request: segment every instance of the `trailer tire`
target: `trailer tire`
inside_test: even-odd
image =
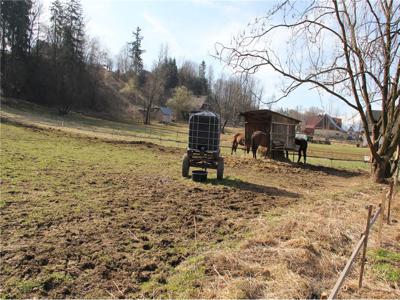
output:
[[[222,180],[223,179],[224,169],[224,159],[221,157],[218,158],[217,171],[217,178],[218,180]]]
[[[183,157],[182,164],[182,176],[185,177],[189,177],[189,169],[190,167],[189,162],[189,158],[187,154],[186,153]]]

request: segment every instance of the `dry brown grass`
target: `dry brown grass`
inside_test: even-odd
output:
[[[250,226],[254,229],[248,238],[241,243],[237,249],[230,251],[220,251],[211,255],[206,264],[210,270],[210,275],[214,277],[204,288],[204,298],[308,298],[319,297],[322,292],[329,292],[335,283],[364,227],[366,213],[364,207],[365,203],[378,204],[382,187],[376,186],[358,187],[362,192],[348,191],[342,194],[333,193],[327,189],[325,194],[317,199],[313,198],[287,210],[283,209],[277,215],[264,218],[259,218]],[[372,269],[367,267],[363,290],[358,290],[358,261],[338,296],[347,298],[355,297],[398,298],[400,294],[398,287],[378,280]],[[390,236],[399,230],[398,222],[385,228],[386,241],[390,244],[396,243],[394,238],[390,243]],[[370,239],[370,248],[376,247],[376,230],[374,230]],[[398,202],[392,212],[399,217]],[[214,275],[211,268],[217,268],[219,275]]]

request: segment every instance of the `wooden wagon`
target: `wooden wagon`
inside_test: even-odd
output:
[[[253,132],[258,131],[262,131],[270,134],[270,142],[271,140],[270,148],[272,151],[295,150],[296,148],[295,141],[296,127],[301,121],[284,115],[267,109],[257,110],[244,112],[240,114],[245,120],[245,139],[246,145],[250,145]]]

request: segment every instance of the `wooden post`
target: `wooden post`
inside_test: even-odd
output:
[[[381,242],[382,232],[384,220],[385,219],[386,203],[387,197],[389,196],[390,190],[386,193],[387,192],[383,192],[381,204],[381,215],[379,220],[378,231],[378,245],[380,248]]]
[[[391,225],[390,224],[390,218],[391,202],[393,197],[394,199],[394,194],[395,180],[392,180],[390,183],[389,193],[388,202],[387,220],[387,224]]]
[[[361,261],[361,265],[359,281],[359,288],[363,287],[362,286],[363,277],[365,262],[366,251],[367,249],[368,238],[370,227],[370,221],[372,210],[372,205],[369,205],[365,207],[368,209],[368,215],[366,225],[365,234],[364,232],[365,237],[364,241],[362,257]]]
[[[360,239],[356,245],[353,249],[352,253],[340,275],[334,287],[330,293],[328,297],[329,300],[337,299],[337,295],[353,263],[361,248],[366,240],[366,235],[362,234]],[[369,228],[371,228],[372,227],[382,211],[380,205],[379,206],[379,207],[372,218],[369,220]]]

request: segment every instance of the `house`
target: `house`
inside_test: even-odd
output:
[[[321,114],[319,115],[310,117],[306,121],[305,126],[303,130],[307,135],[314,136],[319,136],[327,138],[346,138],[347,136],[346,131],[342,127],[342,119],[333,117],[327,114]]]
[[[279,149],[295,150],[295,142],[296,128],[301,121],[276,112],[266,109],[249,111],[240,113],[240,116],[243,116],[245,120],[245,141],[246,145],[250,145],[253,132],[258,131],[262,131],[270,134],[271,138],[271,149],[273,150],[275,145],[279,145]]]
[[[172,109],[169,107],[161,106],[157,111],[155,116],[156,120],[162,123],[166,123],[166,124],[170,123],[174,121],[174,115]]]

